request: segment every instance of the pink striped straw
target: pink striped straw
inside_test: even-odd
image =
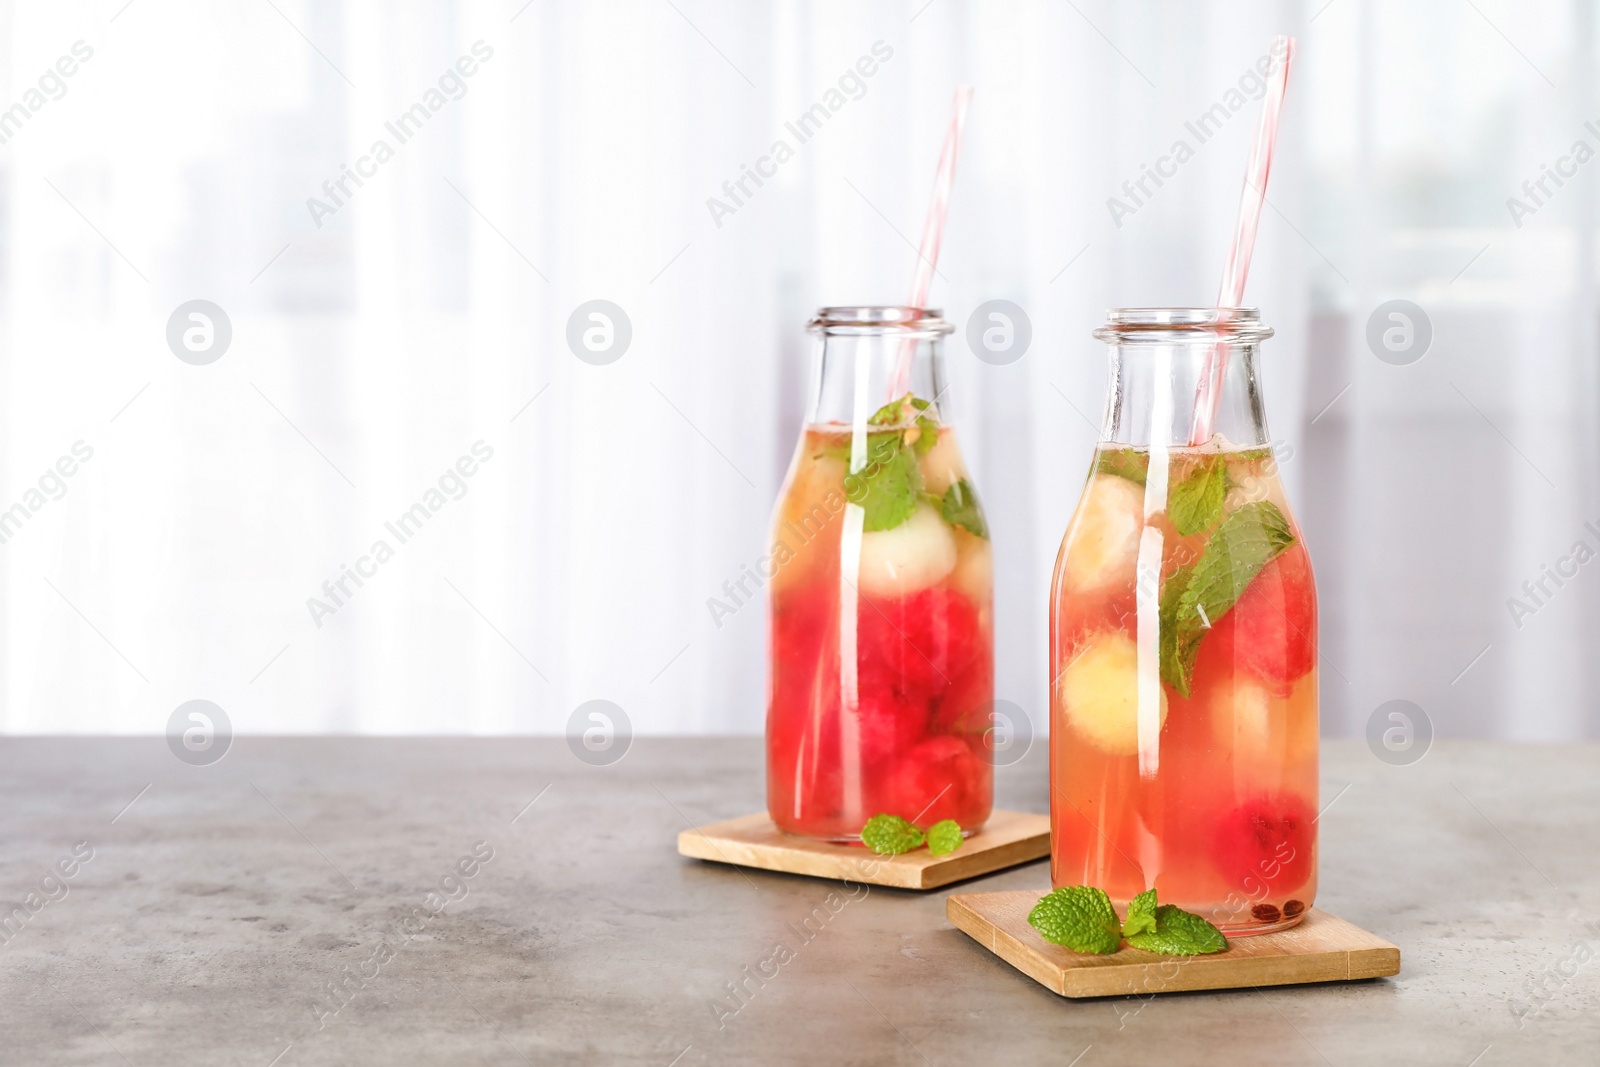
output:
[[[1281,62],[1269,86],[1259,118],[1240,201],[1239,216],[1217,300],[1219,310],[1241,307],[1264,200],[1296,41],[1291,35],[1274,37],[1272,54],[1281,53]],[[1209,440],[1218,410],[1228,349],[1219,343],[1208,355],[1197,390],[1189,445],[1196,446]]]
[[[910,306],[921,309],[926,306],[940,248],[963,132],[966,114],[973,92],[972,86],[960,85],[955,92],[952,116],[940,157],[933,199],[926,214]],[[889,399],[893,400],[905,394],[909,387],[910,367],[916,343],[909,342],[904,345],[896,371],[890,380]]]

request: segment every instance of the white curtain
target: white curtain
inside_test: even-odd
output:
[[[903,302],[954,85],[977,87],[933,299],[960,328],[948,346],[954,413],[996,534],[999,694],[1044,723],[1047,578],[1097,434],[1105,361],[1090,333],[1108,306],[1212,302],[1258,106],[1250,71],[1279,31],[1301,40],[1248,298],[1278,330],[1264,357],[1270,420],[1318,568],[1324,620],[1325,733],[1356,734],[1383,700],[1416,700],[1443,736],[1576,737],[1598,732],[1586,646],[1597,608],[1588,567],[1515,625],[1505,601],[1580,540],[1595,509],[1594,179],[1586,169],[1518,229],[1503,202],[1581,136],[1593,108],[1593,23],[1587,5],[1307,3],[735,3],[730,0],[244,3],[109,1],[91,6],[4,2],[4,95],[25,108],[0,146],[0,313],[4,319],[0,508],[23,506],[0,550],[0,727],[11,732],[159,732],[180,702],[214,700],[244,732],[557,733],[584,700],[615,701],[641,733],[760,731],[766,619],[758,598],[718,624],[705,604],[763,553],[770,511],[800,426],[810,312],[824,303]],[[969,314],[995,297],[1021,304],[1033,323],[1031,350],[1010,367],[980,363],[963,340]],[[1380,363],[1364,340],[1370,312],[1395,297],[1416,301],[1432,319],[1432,350],[1409,367]],[[233,340],[215,363],[182,362],[166,339],[174,309],[200,298],[225,310]],[[580,361],[567,342],[569,317],[593,299],[624,309],[632,342],[614,363]],[[1158,188],[1143,176],[1183,140],[1194,150]],[[387,527],[421,503],[427,521],[403,541]],[[1218,114],[1202,144],[1189,125]]]

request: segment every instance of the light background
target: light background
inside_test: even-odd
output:
[[[1258,104],[1252,101],[1135,215],[1115,226],[1105,204],[1227,92],[1280,31],[1301,40],[1248,300],[1279,330],[1264,357],[1271,425],[1318,570],[1323,609],[1325,734],[1356,735],[1385,700],[1418,702],[1442,737],[1569,738],[1600,735],[1594,648],[1600,580],[1588,565],[1518,627],[1506,602],[1581,539],[1600,549],[1596,484],[1595,163],[1517,227],[1505,201],[1580,138],[1600,149],[1592,5],[1554,2],[998,3],[471,2],[392,5],[374,2],[111,0],[102,4],[0,3],[0,84],[9,107],[81,39],[94,55],[0,147],[0,507],[10,507],[79,439],[94,456],[0,548],[0,727],[9,732],[159,732],[181,701],[215,700],[240,732],[553,733],[588,699],[616,701],[640,732],[759,732],[763,719],[765,618],[756,605],[715,626],[705,602],[757,557],[799,425],[808,315],[820,304],[904,300],[954,84],[977,87],[934,299],[960,327],[980,302],[1005,297],[1028,310],[1033,346],[1014,366],[982,364],[957,333],[948,347],[956,420],[988,510],[997,548],[998,691],[1045,725],[1046,581],[1094,442],[1105,364],[1091,333],[1108,306],[1212,301]],[[494,450],[466,488],[320,628],[306,605],[479,440]],[[334,215],[317,227],[306,205],[479,39],[494,57]],[[894,54],[757,195],[718,225],[706,205],[881,40]],[[1432,348],[1410,367],[1380,363],[1365,341],[1372,310],[1395,297],[1416,301],[1432,320]],[[232,347],[208,367],[179,362],[164,339],[172,310],[195,297],[216,301],[232,318]],[[613,365],[581,363],[564,343],[568,315],[596,297],[626,309],[634,339]]]

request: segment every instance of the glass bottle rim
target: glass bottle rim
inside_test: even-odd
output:
[[[1109,344],[1165,344],[1203,342],[1219,342],[1237,344],[1252,344],[1273,337],[1275,330],[1261,322],[1259,309],[1250,307],[1138,307],[1108,309],[1106,324],[1094,331],[1093,337]]]
[[[935,337],[947,335],[954,331],[954,326],[942,318],[942,309],[883,305],[850,305],[821,307],[806,328],[813,334],[838,335],[861,335],[891,332],[910,337]]]

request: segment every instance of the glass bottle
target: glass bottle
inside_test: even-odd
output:
[[[1280,482],[1265,419],[1257,369],[1258,346],[1273,334],[1254,309],[1146,308],[1114,310],[1095,336],[1109,345],[1109,383],[1101,441],[1057,559],[1050,598],[1052,883],[1103,887],[1121,910],[1134,895],[1154,886],[1158,899],[1204,916],[1232,936],[1294,926],[1315,899],[1318,783],[1317,599],[1309,558]],[[1215,409],[1205,403],[1207,381],[1214,383]]]
[[[969,834],[985,823],[992,805],[992,760],[986,733],[993,696],[992,561],[985,519],[948,419],[941,341],[953,328],[933,309],[905,307],[824,307],[808,327],[818,341],[804,429],[776,508],[770,575],[770,682],[766,740],[769,813],[779,829],[834,841],[856,841],[866,820],[880,812],[898,815],[923,827],[952,818]]]

